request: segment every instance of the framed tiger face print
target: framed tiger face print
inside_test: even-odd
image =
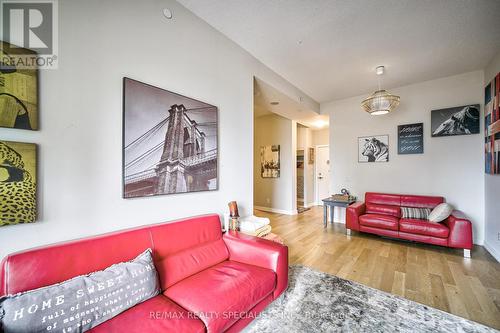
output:
[[[389,162],[389,135],[380,135],[376,136],[360,137],[358,139],[358,162],[362,163],[369,162]]]

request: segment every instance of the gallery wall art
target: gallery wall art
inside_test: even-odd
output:
[[[417,123],[413,124],[398,125],[398,154],[422,154],[424,151],[423,126],[423,123]]]
[[[280,178],[280,145],[269,145],[261,147],[261,174],[262,178]]]
[[[36,144],[4,141],[0,141],[0,226],[22,223],[28,223],[35,222],[36,218],[36,185],[37,167]]]
[[[125,77],[123,83],[123,196],[128,198],[214,190],[218,190],[218,110],[216,106]]]
[[[485,144],[484,148],[485,152],[485,172],[489,174],[500,174],[500,97],[500,73],[498,73],[496,77],[485,87]]]
[[[473,105],[469,105],[435,110],[431,110],[431,132],[433,137],[464,135],[477,134],[480,132],[480,107],[478,103]]]
[[[20,64],[24,63],[27,57],[36,57],[36,52],[25,49],[11,47],[7,42],[0,42],[0,127],[33,130],[38,130],[38,98],[37,94],[38,72],[37,68],[20,67]],[[10,50],[9,54],[4,50]]]
[[[376,136],[360,137],[358,139],[358,162],[389,162],[389,135],[380,135]]]

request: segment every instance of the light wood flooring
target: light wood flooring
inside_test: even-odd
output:
[[[471,259],[463,259],[463,251],[449,248],[388,239],[373,235],[354,232],[350,237],[346,236],[344,224],[329,224],[327,229],[323,229],[323,207],[313,207],[311,210],[292,216],[256,211],[254,215],[270,217],[273,232],[281,236],[289,248],[290,264],[300,264],[394,294],[410,299],[495,328],[500,329],[500,265],[482,246],[474,246]]]

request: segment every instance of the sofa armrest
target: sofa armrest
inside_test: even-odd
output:
[[[366,209],[366,206],[364,202],[358,201],[354,203],[347,207],[346,212],[346,228],[349,229],[359,231],[359,222],[358,220],[359,216],[364,214]]]
[[[276,287],[273,293],[273,297],[276,298],[288,287],[288,247],[284,245],[264,239],[247,235],[233,231],[229,231],[224,234],[223,239],[229,252],[229,259],[234,261],[266,268],[272,270],[276,273],[277,279]]]
[[[448,226],[449,230],[450,230],[448,240],[448,246],[451,247],[465,249],[472,249],[473,244],[472,227],[472,223],[467,218],[463,212],[456,210],[444,221],[444,224]]]

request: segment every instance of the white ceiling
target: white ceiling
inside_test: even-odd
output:
[[[319,102],[328,101],[367,93],[377,89],[377,80],[373,69],[379,65],[385,65],[384,87],[390,88],[476,70],[483,69],[500,49],[500,0],[285,0],[177,0],[183,5],[248,51],[265,64]]]
[[[263,81],[256,78],[254,80],[254,117],[260,117],[273,114],[277,114],[283,117],[297,121],[300,124],[313,129],[328,128],[328,115],[320,115],[313,111],[306,108],[301,104]],[[279,102],[279,105],[271,105],[271,102]]]

